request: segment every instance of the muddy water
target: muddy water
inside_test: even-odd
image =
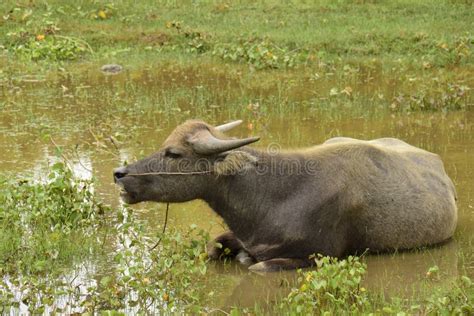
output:
[[[388,295],[412,296],[426,289],[426,273],[430,267],[438,266],[440,271],[438,285],[446,284],[461,274],[474,275],[474,234],[474,110],[443,113],[439,112],[395,113],[388,110],[389,100],[403,83],[399,78],[387,78],[379,73],[370,75],[371,80],[360,73],[345,80],[343,86],[352,85],[355,91],[352,99],[342,95],[330,97],[328,92],[337,84],[332,75],[314,81],[309,73],[289,79],[290,75],[260,83],[253,75],[230,70],[168,67],[160,70],[127,71],[117,76],[104,76],[94,67],[77,74],[62,73],[49,77],[14,76],[2,79],[0,101],[0,172],[40,177],[47,163],[55,159],[55,143],[63,147],[78,176],[87,177],[94,176],[98,181],[98,192],[109,204],[118,205],[118,192],[112,182],[112,170],[126,161],[132,161],[153,152],[176,125],[188,118],[201,117],[212,123],[219,123],[238,118],[244,118],[246,123],[233,132],[235,136],[259,135],[262,139],[257,146],[264,149],[272,143],[287,149],[318,144],[333,136],[346,136],[364,139],[383,137],[397,137],[409,143],[439,154],[444,160],[446,170],[456,185],[459,201],[459,223],[454,240],[443,246],[420,251],[367,257],[368,273],[364,281],[366,287],[382,290]],[[210,263],[209,290],[215,292],[217,305],[228,306],[238,304],[253,306],[255,301],[262,303],[271,302],[274,297],[286,293],[285,285],[296,277],[294,271],[261,276],[248,273],[246,269],[236,264],[225,265]],[[184,227],[195,224],[215,235],[224,230],[226,226],[202,201],[171,205],[169,226]],[[164,205],[145,203],[134,206],[137,216],[158,230],[163,221]],[[317,104],[325,104],[323,110]]]

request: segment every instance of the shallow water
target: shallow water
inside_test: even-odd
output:
[[[364,281],[365,287],[383,290],[388,295],[412,296],[426,288],[426,272],[436,264],[440,270],[438,285],[446,284],[462,273],[474,278],[474,252],[473,248],[474,214],[474,112],[472,105],[467,111],[401,113],[389,111],[387,104],[400,85],[405,84],[398,78],[392,78],[376,71],[370,74],[363,70],[345,81],[352,86],[355,95],[350,98],[340,95],[333,98],[326,93],[337,82],[332,75],[311,82],[311,74],[282,75],[281,79],[255,85],[252,74],[196,67],[182,68],[168,65],[162,69],[130,70],[115,76],[101,74],[97,66],[77,74],[61,73],[48,77],[12,76],[1,81],[0,109],[0,172],[41,177],[47,163],[55,159],[55,144],[62,146],[77,175],[83,177],[95,177],[98,181],[97,191],[109,204],[118,205],[118,191],[112,182],[112,170],[126,161],[132,161],[153,152],[176,125],[188,118],[201,117],[214,124],[242,117],[247,122],[233,132],[235,136],[259,135],[262,139],[255,147],[264,148],[270,145],[285,148],[303,147],[318,144],[333,136],[345,136],[366,139],[382,137],[397,137],[411,144],[439,154],[456,186],[458,194],[459,221],[454,240],[442,246],[425,250],[365,257],[369,270]],[[244,305],[253,306],[254,302],[271,303],[274,297],[285,293],[288,287],[283,285],[295,279],[295,272],[278,273],[262,276],[249,273],[244,267],[234,264],[224,266],[219,263],[210,263],[209,289],[215,292],[215,304],[219,306]],[[168,226],[185,227],[194,224],[208,231],[214,236],[225,229],[221,220],[201,201],[171,205]],[[134,206],[137,215],[151,226],[160,229],[164,218],[164,205],[146,203]]]

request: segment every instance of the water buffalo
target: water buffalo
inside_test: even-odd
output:
[[[368,250],[374,252],[416,248],[440,243],[452,237],[457,222],[456,193],[452,182],[446,174],[439,156],[393,138],[385,138],[367,141],[341,137],[333,138],[320,145],[295,151],[259,150],[246,146],[259,140],[258,137],[238,139],[228,137],[223,133],[238,125],[241,120],[214,127],[202,121],[190,120],[177,127],[165,141],[160,150],[149,157],[113,171],[115,182],[122,187],[122,199],[131,204],[142,201],[179,202],[202,199],[226,222],[230,230],[216,238],[216,242],[208,248],[210,258],[220,258],[225,248],[242,261],[250,262],[250,270],[271,271],[309,266],[314,262],[308,257],[315,253],[339,257]]]

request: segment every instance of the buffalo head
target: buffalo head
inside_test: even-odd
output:
[[[202,121],[190,120],[177,127],[165,141],[159,151],[148,157],[123,167],[114,170],[114,182],[122,188],[121,196],[126,203],[132,204],[144,201],[169,202],[184,202],[202,197],[208,186],[217,176],[228,175],[249,167],[255,163],[255,157],[240,148],[259,140],[258,136],[241,139],[228,138],[224,133],[240,124],[241,120],[214,127]]]

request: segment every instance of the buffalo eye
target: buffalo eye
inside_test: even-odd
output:
[[[176,150],[172,148],[169,148],[165,150],[165,157],[172,158],[172,159],[176,159],[182,157],[182,154]]]

